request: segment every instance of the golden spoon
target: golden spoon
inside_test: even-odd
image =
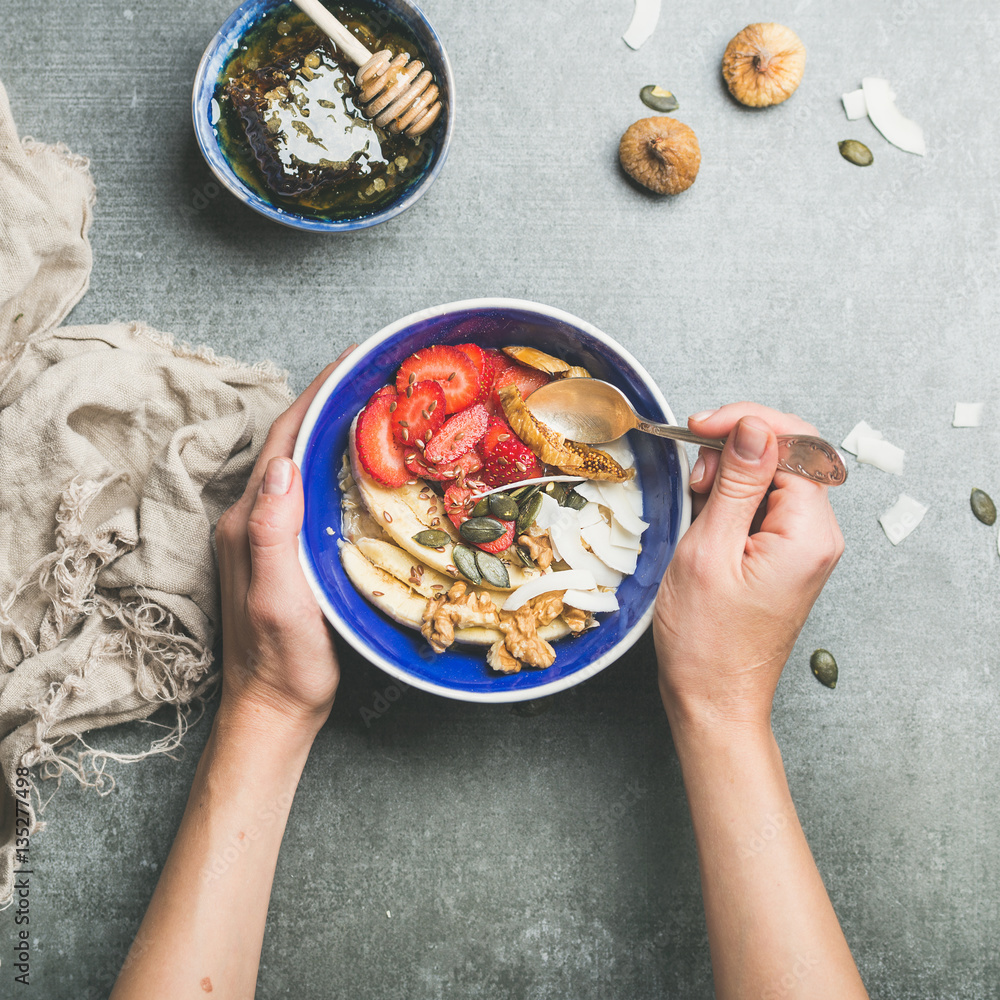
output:
[[[613,385],[596,379],[568,378],[554,381],[537,389],[528,396],[525,403],[533,416],[569,440],[592,444],[616,440],[631,429],[722,451],[726,439],[704,438],[682,427],[648,420],[639,416],[623,393]],[[838,451],[823,439],[806,434],[777,437],[779,451],[778,468],[828,486],[842,485],[847,479],[847,469]]]

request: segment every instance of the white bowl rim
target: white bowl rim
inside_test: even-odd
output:
[[[668,423],[678,423],[660,389],[633,355],[610,337],[591,324],[563,310],[528,300],[505,298],[478,298],[453,302],[417,311],[388,325],[360,344],[328,378],[317,392],[305,415],[295,443],[293,459],[300,469],[307,445],[320,413],[332,393],[376,346],[411,325],[455,311],[477,309],[495,310],[514,309],[535,312],[580,329],[612,349],[631,365],[662,408]],[[340,635],[364,658],[406,685],[455,700],[480,703],[508,703],[539,699],[570,688],[594,676],[629,650],[653,620],[654,604],[650,604],[646,611],[614,646],[584,668],[549,683],[526,689],[496,692],[464,691],[436,684],[401,670],[361,640],[335,610],[323,590],[304,545],[299,545],[299,559],[308,583],[324,614]],[[687,454],[679,442],[674,442],[680,463],[682,506],[678,543],[691,524],[691,502]]]

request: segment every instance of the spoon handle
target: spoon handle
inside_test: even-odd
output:
[[[842,485],[847,480],[847,470],[841,457],[833,446],[821,438],[807,435],[778,436],[777,440],[779,451],[778,468],[826,486]],[[642,432],[722,451],[726,439],[708,438],[700,436],[685,428],[637,418],[635,427]]]

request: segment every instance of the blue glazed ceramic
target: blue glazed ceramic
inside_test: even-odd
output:
[[[449,60],[441,42],[420,8],[409,0],[366,0],[371,7],[387,9],[401,18],[417,38],[428,57],[436,75],[445,107],[445,123],[435,125],[437,148],[433,158],[418,181],[403,190],[399,198],[378,212],[351,219],[331,221],[296,213],[281,205],[280,198],[272,203],[247,186],[231,167],[222,152],[214,125],[213,101],[219,73],[247,30],[265,14],[287,0],[246,0],[226,20],[204,53],[195,76],[192,95],[192,117],[197,140],[207,163],[222,185],[249,207],[272,220],[293,228],[314,232],[346,232],[370,227],[393,218],[414,204],[434,182],[444,165],[452,137],[454,124],[454,81]]]
[[[352,421],[371,395],[391,378],[402,361],[419,348],[434,343],[476,342],[484,348],[526,343],[580,365],[622,389],[643,416],[676,423],[660,391],[638,361],[604,333],[567,313],[524,300],[484,299],[454,303],[413,314],[382,330],[356,349],[330,377],[311,404],[298,437],[294,457],[302,472],[305,492],[305,517],[300,542],[300,560],[327,619],[358,652],[393,676],[425,690],[465,701],[508,702],[538,698],[567,688],[592,676],[627,652],[650,624],[657,587],[678,541],[690,520],[687,457],[675,442],[630,432],[644,496],[644,519],[649,521],[635,575],[624,580],[618,591],[621,611],[600,616],[601,627],[556,642],[556,664],[545,670],[526,670],[514,675],[495,675],[485,664],[485,647],[454,646],[444,654],[435,654],[419,633],[402,627],[378,611],[357,592],[343,570],[338,554],[341,520],[337,477]]]

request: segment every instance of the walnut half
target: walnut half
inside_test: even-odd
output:
[[[436,653],[444,652],[454,641],[455,628],[474,626],[497,626],[499,613],[489,595],[468,592],[465,582],[455,582],[444,596],[429,599],[423,618],[421,633]]]

